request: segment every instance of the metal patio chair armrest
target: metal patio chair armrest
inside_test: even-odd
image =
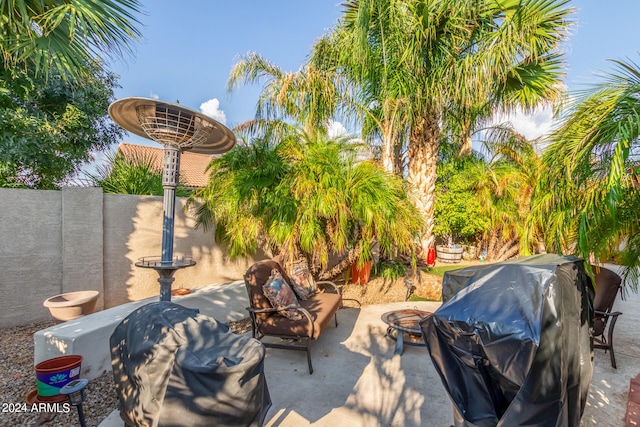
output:
[[[355,302],[358,306],[362,306],[359,300],[352,298],[342,298],[342,289],[345,285],[344,284],[340,285],[336,284],[335,282],[329,281],[317,281],[316,284],[318,285],[326,285],[334,290],[339,295],[340,295],[342,301],[351,301]],[[341,308],[343,308],[343,304],[341,302]]]
[[[264,335],[260,334],[259,336],[259,331],[257,319],[255,314],[262,313],[267,313],[276,312],[278,309],[272,308],[256,309],[252,307],[244,307],[249,313],[251,322],[252,332],[252,338],[259,339]]]
[[[616,316],[616,317],[622,314],[622,312],[617,312],[619,311],[613,312],[607,312],[596,310],[594,310],[594,313],[605,317],[612,317]]]
[[[610,355],[611,364],[614,369],[617,368],[617,365],[615,357],[613,342],[613,335],[615,326],[617,319],[622,313],[618,311],[614,312],[606,312],[595,310],[594,313],[606,319],[609,318],[611,319],[606,322],[606,330],[607,338],[604,337],[604,330],[603,333],[602,338],[593,338],[596,342],[594,347],[604,349],[609,351]]]
[[[618,316],[622,314],[621,312],[617,312],[608,313],[608,315],[607,316],[611,318],[607,333],[608,339],[609,344],[613,347],[613,333]]]
[[[291,308],[303,314],[303,315],[306,319],[308,323],[310,334],[309,338],[313,337],[315,333],[315,328],[312,315],[311,314],[308,310],[302,307],[292,305],[287,308]]]
[[[258,313],[263,313],[276,312],[280,310],[280,309],[275,308],[271,308],[257,309],[250,307],[246,307],[245,309],[251,313],[255,314]]]
[[[252,323],[252,327],[257,328],[257,321],[254,314],[263,313],[270,313],[279,312],[285,310],[293,309],[301,313],[307,320],[310,332],[310,337],[313,337],[315,332],[315,327],[313,322],[313,318],[309,311],[302,307],[295,305],[291,305],[281,308],[271,308],[255,309],[251,307],[246,307],[245,309],[250,312]]]
[[[316,281],[316,286],[317,284],[320,289],[324,290],[325,286],[326,287],[332,288],[338,295],[341,295],[341,287],[340,287],[333,282],[331,281]]]

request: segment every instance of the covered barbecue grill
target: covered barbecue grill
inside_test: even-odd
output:
[[[248,336],[242,336],[231,333],[228,327],[212,318],[174,303],[163,301],[145,305],[133,312],[116,327],[110,339],[113,370],[121,417],[127,426],[187,426],[191,427],[218,426],[261,426],[271,403],[263,368],[265,349],[260,342]]]
[[[593,354],[589,329],[593,318],[593,287],[581,259],[555,255],[538,255],[501,263],[474,266],[445,273],[443,281],[443,305],[420,325],[432,360],[452,401],[455,426],[578,426],[585,406],[593,368]]]

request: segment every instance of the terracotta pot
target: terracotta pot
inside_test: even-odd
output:
[[[99,291],[80,291],[65,293],[53,296],[44,301],[43,305],[48,308],[52,316],[56,319],[62,321],[72,320],[94,312],[97,300],[99,295]]]
[[[352,265],[350,273],[350,283],[361,284],[366,284],[369,280],[371,270],[372,266],[372,261],[367,261],[360,269],[357,263]]]

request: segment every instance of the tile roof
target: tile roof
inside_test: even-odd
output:
[[[180,179],[187,187],[203,187],[207,184],[210,172],[205,170],[214,157],[212,156],[187,152],[183,152],[180,157]],[[141,145],[126,143],[119,144],[117,152],[130,159],[149,159],[157,170],[161,172],[163,167],[164,149]]]

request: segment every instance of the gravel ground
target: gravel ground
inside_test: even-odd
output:
[[[41,412],[25,404],[25,396],[36,387],[35,371],[33,367],[34,340],[32,335],[37,331],[54,325],[56,321],[52,320],[22,326],[0,329],[0,360],[4,361],[0,369],[0,373],[4,379],[0,395],[1,412],[0,417],[0,427],[28,426],[71,427],[80,426],[76,408],[70,407],[66,413],[64,408],[59,412]],[[356,299],[363,305],[387,303],[406,300],[407,286],[403,277],[394,281],[380,278],[373,278],[366,285],[348,284],[342,288],[343,297]],[[86,399],[83,406],[87,427],[96,427],[117,407],[117,400],[111,372],[107,373],[91,381],[86,390]],[[441,290],[441,278],[422,273],[419,277],[411,277],[413,284],[412,294],[425,299],[439,299]],[[250,330],[249,318],[229,325],[235,333],[243,333]],[[354,306],[353,301],[345,301],[345,306]]]
[[[54,320],[26,325],[2,329],[0,337],[0,360],[4,361],[0,370],[4,379],[2,388],[0,392],[0,401],[2,405],[2,412],[0,416],[0,426],[38,426],[42,425],[66,427],[79,426],[79,421],[77,410],[72,407],[65,408],[60,406],[61,412],[41,412],[36,408],[26,405],[25,398],[30,391],[36,388],[36,379],[33,364],[34,340],[33,335],[36,331],[55,325]],[[83,409],[87,426],[97,426],[116,406],[116,397],[113,386],[112,374],[108,373],[90,382],[86,390],[86,398]]]
[[[33,407],[25,404],[25,397],[32,390],[36,388],[36,377],[33,365],[34,357],[34,340],[33,336],[36,331],[52,326],[57,322],[52,320],[22,326],[0,329],[0,360],[4,361],[0,369],[0,375],[4,379],[0,394],[0,427],[30,426],[73,427],[80,425],[76,408],[58,406],[59,412],[40,412],[37,407],[32,411]],[[112,373],[108,372],[100,377],[90,381],[86,389],[86,399],[82,406],[87,427],[96,427],[116,408],[117,400]],[[241,333],[250,330],[249,319],[243,321],[235,322],[229,325],[234,332]]]
[[[347,299],[355,299],[359,301],[361,305],[382,304],[405,301],[407,293],[407,284],[404,277],[394,280],[375,277],[370,280],[367,284],[363,285],[350,283],[342,287],[342,295],[345,300],[344,305],[348,307],[358,307],[351,301]],[[441,296],[442,280],[440,277],[425,273],[420,270],[419,275],[412,275],[411,269],[408,268],[406,277],[413,282],[412,285],[411,295],[428,300],[439,300]]]

